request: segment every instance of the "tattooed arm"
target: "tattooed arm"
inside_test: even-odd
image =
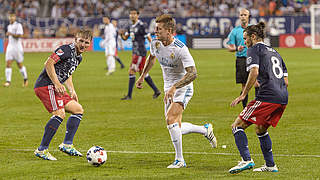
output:
[[[182,79],[173,85],[177,89],[181,88],[189,84],[195,79],[196,79],[197,75],[197,72],[195,67],[193,66],[189,67],[186,67],[185,69],[187,73],[185,75]]]
[[[177,89],[181,88],[191,83],[197,76],[197,72],[195,66],[185,67],[186,72],[187,72],[182,79],[173,85],[166,93],[164,99],[164,100],[166,103],[168,99],[171,103],[172,102],[173,96],[176,90]]]

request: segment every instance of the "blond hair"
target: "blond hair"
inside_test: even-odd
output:
[[[81,29],[75,34],[76,39],[78,37],[82,37],[83,38],[92,40],[93,36],[92,30],[88,29],[83,29],[85,28]]]
[[[176,27],[176,23],[174,19],[170,14],[163,14],[159,16],[156,19],[156,23],[163,23],[163,26],[164,28],[172,31],[172,33],[175,32]]]

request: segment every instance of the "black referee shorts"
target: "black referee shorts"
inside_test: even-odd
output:
[[[246,83],[248,78],[249,72],[246,71],[246,57],[237,57],[236,60],[236,83],[246,84],[244,83]]]

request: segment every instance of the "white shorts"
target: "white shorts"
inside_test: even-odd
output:
[[[189,101],[190,101],[193,95],[193,87],[192,85],[188,85],[184,87],[176,90],[176,91],[173,98],[173,102],[181,103],[183,104],[183,108],[186,109],[187,106]],[[171,104],[171,103],[168,102],[170,101],[166,102],[165,103],[165,117],[166,115],[168,110]]]
[[[115,56],[116,50],[116,44],[113,42],[109,42],[105,44],[105,55],[108,56],[108,55]]]
[[[7,49],[5,58],[7,62],[9,60],[14,60],[19,63],[22,63],[24,59],[24,54],[22,50],[10,49],[9,50]]]

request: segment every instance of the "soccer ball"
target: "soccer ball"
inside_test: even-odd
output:
[[[97,167],[105,163],[107,159],[107,154],[105,150],[104,149],[104,148],[98,146],[94,146],[92,147],[87,151],[87,155],[86,156],[89,164],[90,164]]]

